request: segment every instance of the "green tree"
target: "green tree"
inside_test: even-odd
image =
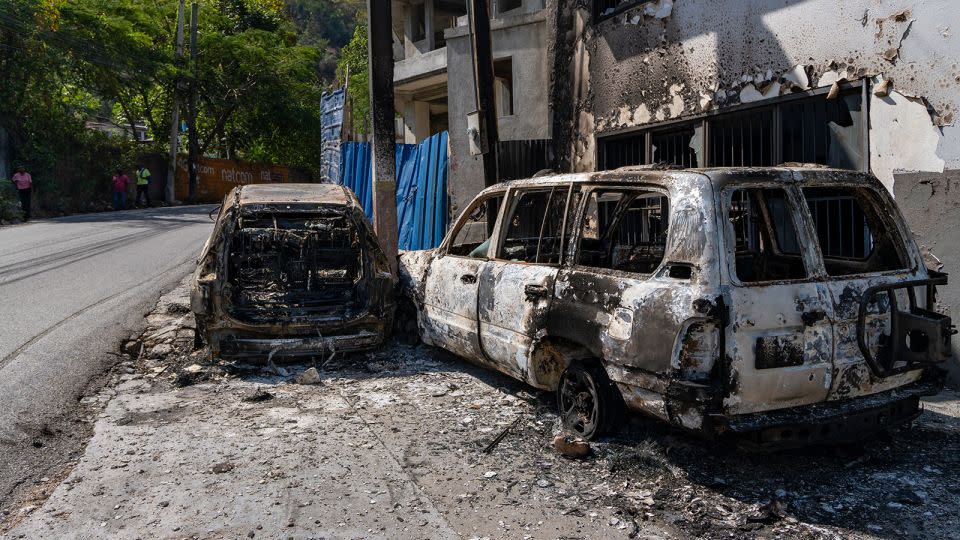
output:
[[[12,158],[25,163],[35,174],[41,205],[53,209],[75,210],[106,191],[110,168],[128,163],[135,152],[166,150],[175,85],[195,82],[199,90],[198,133],[202,150],[208,155],[274,162],[316,170],[319,166],[319,101],[321,91],[333,82],[332,56],[352,30],[352,22],[359,10],[358,0],[261,0],[200,0],[199,59],[196,71],[174,56],[177,0],[0,0],[0,127],[9,135]],[[145,121],[154,142],[147,146],[87,129],[86,122],[100,117],[131,128]],[[300,7],[310,16],[291,19]]]
[[[337,76],[338,80],[344,81],[349,76],[347,83],[347,89],[351,117],[355,129],[362,133],[366,133],[370,118],[370,108],[368,62],[367,28],[365,24],[357,24],[350,42],[342,49],[338,63]]]

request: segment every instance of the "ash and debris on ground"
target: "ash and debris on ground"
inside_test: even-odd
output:
[[[193,322],[185,283],[159,301],[144,333],[126,342],[111,385],[87,400],[100,411],[85,454],[42,505],[19,511],[10,537],[317,538],[321,537],[460,538],[821,538],[960,537],[960,475],[956,466],[960,448],[960,395],[947,393],[925,402],[926,411],[912,426],[858,445],[761,454],[743,452],[733,445],[708,442],[637,417],[622,435],[583,446],[562,436],[553,395],[463,362],[438,350],[394,342],[378,352],[345,356],[335,354],[297,365],[250,365],[213,360],[204,348],[194,349]],[[571,447],[584,457],[568,459]]]

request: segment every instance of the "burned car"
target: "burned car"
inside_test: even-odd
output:
[[[191,292],[191,307],[196,316],[198,333],[208,343],[213,354],[224,358],[271,359],[275,356],[320,356],[334,352],[346,352],[375,348],[383,342],[392,325],[396,280],[357,198],[345,187],[327,184],[259,184],[234,188],[225,198],[212,233],[200,254]]]
[[[941,390],[953,331],[950,318],[934,311],[936,286],[946,284],[946,276],[926,268],[913,238],[888,191],[871,175],[816,167],[744,169],[663,170],[635,167],[600,173],[564,175],[509,182],[486,189],[465,209],[437,250],[403,253],[400,281],[419,309],[418,327],[423,341],[542,389],[556,390],[562,419],[569,429],[588,438],[620,426],[624,407],[709,435],[744,433],[740,439],[763,444],[802,444],[853,439],[919,415],[919,397]]]

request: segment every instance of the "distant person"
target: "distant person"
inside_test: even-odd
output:
[[[24,166],[18,165],[11,179],[13,183],[18,191],[21,204],[24,214],[24,222],[31,219],[32,176],[26,170]]]
[[[150,207],[149,189],[148,188],[151,181],[151,173],[142,163],[138,168],[136,174],[136,193],[135,206],[140,206],[141,194],[144,196],[145,206]]]
[[[122,169],[117,169],[116,174],[112,177],[113,193],[113,204],[114,210],[120,210],[125,209],[127,189],[130,182],[129,177],[123,173]]]

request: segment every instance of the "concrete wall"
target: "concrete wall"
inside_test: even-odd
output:
[[[547,39],[546,15],[541,11],[491,20],[493,55],[495,60],[510,57],[512,61],[514,115],[499,118],[498,127],[501,140],[545,139],[551,136],[548,86],[550,63],[544,43]],[[473,70],[468,29],[463,26],[446,31],[450,149],[449,179],[450,211],[452,217],[457,215],[484,186],[480,156],[470,156],[467,134],[466,115],[476,109]]]
[[[922,247],[942,262],[944,270],[955,275],[941,299],[956,320],[960,320],[960,234],[954,233],[960,226],[960,129],[955,124],[960,102],[960,11],[953,0],[742,0],[735,2],[693,0],[649,2],[598,23],[574,0],[559,0],[557,19],[568,26],[555,32],[569,41],[554,48],[574,51],[563,71],[569,75],[571,110],[561,110],[561,126],[569,131],[567,157],[573,170],[592,170],[596,165],[596,135],[686,117],[742,103],[775,98],[786,93],[831,85],[838,81],[870,78],[874,85],[885,79],[893,83],[889,96],[870,96],[870,168],[896,197]],[[566,81],[554,80],[555,87]]]

